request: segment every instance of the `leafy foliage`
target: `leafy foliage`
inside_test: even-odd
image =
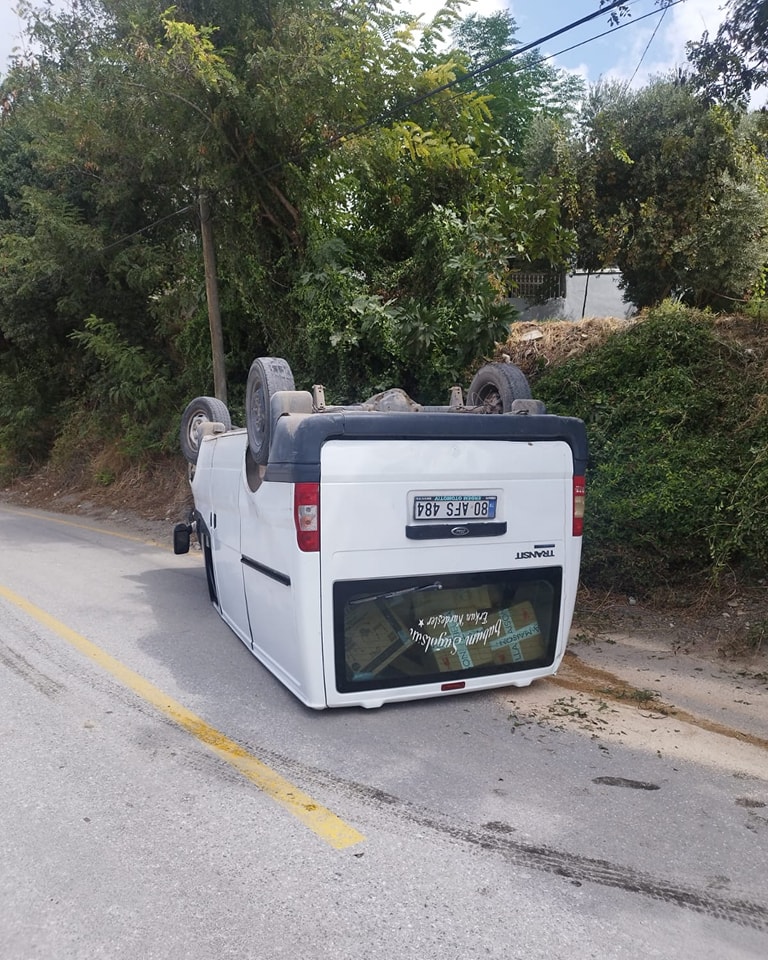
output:
[[[327,244],[317,252],[318,269],[303,276],[298,298],[306,314],[297,370],[322,369],[331,375],[327,378],[336,400],[356,400],[398,383],[421,401],[444,402],[445,387],[459,380],[477,357],[492,352],[496,342],[505,337],[516,312],[500,295],[508,269],[504,243],[494,234],[491,210],[482,219],[465,221],[451,209],[435,206],[429,215],[418,219],[404,238],[413,254],[401,263],[380,265],[374,287],[387,287],[400,296],[368,292],[371,286],[362,270],[355,267],[351,250],[339,240],[332,248]]]
[[[6,267],[0,279],[0,353],[25,376],[40,376],[25,360],[33,345],[63,372],[56,397],[102,414],[115,427],[146,420],[146,437],[157,439],[157,406],[181,407],[186,396],[210,392],[211,375],[202,260],[195,219],[200,191],[211,199],[230,392],[236,404],[253,355],[286,355],[304,382],[337,380],[338,391],[368,391],[393,376],[427,396],[443,390],[503,334],[512,315],[504,301],[507,252],[533,257],[541,249],[560,260],[570,251],[570,233],[562,230],[551,185],[526,184],[509,165],[509,150],[483,90],[455,88],[424,96],[460,78],[463,58],[438,43],[458,23],[460,0],[449,0],[433,22],[417,29],[409,16],[384,4],[315,0],[263,3],[180,0],[173,8],[154,0],[82,0],[68,10],[23,8],[40,57],[19,61],[7,81],[0,147],[0,247]],[[533,111],[532,87],[518,95],[516,109]],[[333,248],[348,251],[334,266],[318,252]]]
[[[70,337],[82,346],[86,361],[90,361],[89,399],[100,408],[103,415],[117,417],[123,435],[130,438],[135,451],[158,449],[171,428],[166,413],[174,396],[170,371],[145,348],[126,342],[114,323],[91,315],[84,321],[84,328],[73,332]]]
[[[706,32],[700,41],[687,44],[688,58],[693,67],[692,76],[693,83],[709,102],[743,108],[748,105],[751,95],[768,83],[768,8],[763,0],[730,0],[727,4],[728,14],[713,38]]]
[[[768,568],[768,544],[764,535],[768,525],[768,367],[765,360],[718,335],[713,318],[667,302],[590,353],[543,373],[535,393],[547,401],[551,411],[580,416],[586,421],[590,440],[589,514],[584,543],[584,577],[588,583],[637,593],[707,573],[716,576],[731,565],[763,572]]]
[[[558,127],[538,131],[529,154],[529,177],[546,170],[561,180],[566,219],[578,233],[578,265],[590,270],[619,266],[627,299],[640,307],[654,305],[671,295],[691,305],[723,307],[749,298],[759,285],[767,255],[768,196],[765,159],[753,125],[742,123],[726,110],[708,107],[685,85],[671,80],[658,80],[636,93],[617,83],[597,85],[584,103],[576,136]]]

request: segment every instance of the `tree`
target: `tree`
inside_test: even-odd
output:
[[[182,0],[171,10],[158,0],[81,0],[67,12],[25,10],[40,52],[32,61],[19,61],[3,87],[12,104],[1,120],[9,198],[0,214],[0,244],[7,257],[0,287],[3,367],[17,380],[43,387],[44,367],[26,362],[38,348],[61,373],[43,449],[67,415],[84,410],[134,446],[159,441],[176,430],[168,411],[191,394],[210,392],[210,356],[196,212],[201,191],[211,199],[232,397],[236,406],[253,355],[284,354],[307,382],[334,372],[340,343],[350,343],[351,390],[377,385],[383,377],[399,376],[423,390],[434,392],[503,335],[511,313],[503,301],[507,250],[563,252],[569,241],[557,222],[557,202],[546,186],[525,184],[511,167],[484,92],[438,88],[457,80],[460,68],[453,52],[441,52],[435,38],[457,22],[457,0],[451,0],[421,37],[407,16],[362,0],[319,0],[223,3],[219,0]],[[26,420],[39,423],[46,400],[40,399]],[[436,374],[428,383],[422,373],[427,364]]]
[[[585,86],[580,78],[546,64],[538,50],[531,50],[503,62],[473,80],[473,88],[490,97],[489,108],[496,121],[497,129],[510,144],[510,158],[519,163],[531,126],[538,116],[566,119],[574,117],[577,104],[585,93]],[[475,70],[483,65],[514,54],[515,47],[519,45],[516,35],[518,28],[515,20],[507,10],[484,17],[472,14],[457,25],[452,34],[458,48],[466,57],[465,65],[468,70]]]
[[[159,149],[151,114],[139,118],[136,100],[130,96],[135,78],[117,52],[122,41],[118,25],[105,16],[93,17],[93,4],[84,3],[61,14],[29,12],[30,26],[40,50],[33,61],[18,63],[3,85],[10,102],[0,125],[3,148],[16,155],[16,165],[4,167],[5,216],[0,219],[0,249],[5,267],[0,278],[0,325],[3,335],[3,368],[13,372],[3,391],[4,439],[13,448],[42,454],[79,404],[101,409],[106,419],[126,438],[136,437],[137,413],[156,443],[168,429],[161,405],[173,395],[171,385],[179,367],[170,354],[171,342],[189,306],[174,279],[188,263],[190,228],[167,220],[186,208],[179,163]],[[110,330],[87,327],[88,317],[104,318]],[[142,399],[152,392],[156,400],[153,411]],[[30,398],[20,405],[14,395],[21,392]],[[132,357],[131,364],[120,363],[121,354]],[[140,232],[156,223],[151,235]],[[15,176],[23,159],[24,175]]]
[[[744,125],[725,110],[706,106],[686,84],[660,79],[636,93],[618,84],[599,84],[585,101],[577,134],[563,141],[543,140],[538,151],[539,168],[555,172],[551,164],[560,163],[556,173],[566,185],[567,219],[578,235],[578,264],[588,270],[618,265],[627,298],[639,306],[653,305],[672,295],[694,305],[728,306],[749,296],[759,286],[768,256],[766,229],[768,218],[765,161]]]
[[[754,91],[766,85],[768,81],[768,2],[764,0],[730,0],[727,4],[728,15],[722,23],[713,39],[705,32],[701,41],[687,44],[688,58],[693,67],[692,80],[697,90],[701,92],[710,103],[719,103],[743,108],[747,106]]]

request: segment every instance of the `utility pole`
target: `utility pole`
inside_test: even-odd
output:
[[[205,192],[201,192],[199,202],[206,291],[212,354],[215,397],[226,404],[227,398],[226,369],[224,359],[224,346],[219,301],[215,254],[211,221],[211,214],[209,197]]]
[[[586,311],[587,302],[588,296],[588,289],[591,272],[589,267],[586,274],[584,295],[581,316],[582,320],[584,318]]]

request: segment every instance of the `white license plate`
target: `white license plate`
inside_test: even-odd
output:
[[[441,495],[415,495],[413,501],[413,521],[475,521],[492,520],[496,518],[497,499],[496,495],[452,493]]]

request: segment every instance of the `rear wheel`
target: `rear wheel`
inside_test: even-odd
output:
[[[503,363],[495,363],[482,366],[471,382],[467,396],[466,405],[472,407],[483,407],[482,413],[508,413],[514,400],[527,400],[533,397],[526,377],[520,369],[513,364]]]
[[[220,399],[209,397],[198,397],[189,403],[183,412],[180,429],[180,443],[183,455],[190,464],[196,464],[199,452],[199,442],[198,429],[203,422],[221,422],[227,431],[231,429],[231,418],[227,407]]]
[[[262,465],[268,462],[271,437],[271,397],[278,391],[295,391],[295,386],[293,376],[287,361],[281,358],[263,357],[254,360],[249,371],[246,390],[246,424],[250,453],[256,463]]]

